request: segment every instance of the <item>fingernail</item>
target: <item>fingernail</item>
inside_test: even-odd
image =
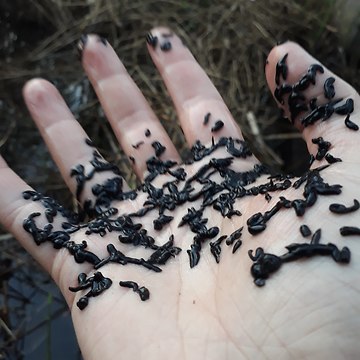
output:
[[[83,59],[82,58],[82,54],[86,45],[86,44],[88,40],[88,35],[86,34],[82,34],[78,42],[77,47],[79,60]]]

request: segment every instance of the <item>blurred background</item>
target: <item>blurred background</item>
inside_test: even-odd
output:
[[[243,131],[245,138],[253,144],[253,150],[262,161],[278,171],[300,174],[307,169],[308,154],[298,132],[281,118],[265,82],[264,65],[268,53],[275,44],[287,40],[297,41],[325,65],[349,82],[359,91],[360,87],[360,2],[356,0],[224,0],[220,1],[202,0],[193,1],[95,0],[0,0],[0,152],[12,168],[37,190],[64,201],[69,206],[73,206],[73,201],[24,106],[21,93],[24,82],[33,77],[43,77],[54,83],[63,95],[74,114],[107,159],[118,164],[128,182],[136,187],[136,180],[129,170],[128,161],[119,148],[90,85],[83,72],[77,56],[76,44],[82,33],[97,33],[107,38],[114,47],[131,75],[143,92],[185,158],[189,155],[182,134],[177,125],[176,116],[169,97],[146,51],[144,36],[154,25],[167,25],[181,36],[217,87]],[[68,310],[64,301],[50,279],[20,247],[11,235],[0,229],[0,359],[81,359]]]

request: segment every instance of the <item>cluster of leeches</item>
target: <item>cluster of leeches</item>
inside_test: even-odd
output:
[[[109,263],[123,265],[136,265],[154,272],[161,272],[168,261],[179,255],[182,249],[174,244],[174,234],[164,245],[159,245],[138,220],[149,212],[157,213],[152,225],[155,231],[160,232],[175,220],[171,213],[181,205],[196,202],[197,206],[190,204],[177,226],[187,226],[193,238],[190,248],[186,249],[189,259],[191,269],[199,263],[204,247],[208,247],[216,262],[221,262],[222,245],[232,246],[232,254],[239,250],[242,244],[243,226],[229,235],[221,234],[218,226],[209,226],[208,219],[204,217],[204,209],[209,207],[228,218],[243,216],[234,206],[236,201],[244,197],[264,196],[268,202],[278,191],[304,186],[303,197],[291,201],[280,195],[278,202],[268,211],[254,214],[246,220],[247,232],[253,236],[265,231],[268,221],[282,209],[288,209],[300,217],[316,202],[319,196],[340,194],[342,185],[325,183],[321,175],[322,170],[341,160],[332,156],[328,151],[332,145],[320,137],[312,140],[318,147],[317,153],[311,156],[311,162],[325,159],[328,164],[310,170],[297,180],[291,175],[270,175],[266,167],[256,163],[250,171],[235,172],[231,167],[234,160],[253,156],[247,145],[243,140],[222,137],[217,141],[213,140],[211,146],[207,147],[197,141],[192,148],[192,163],[202,160],[203,164],[191,177],[186,173],[185,168],[170,160],[163,161],[159,158],[167,149],[158,141],[152,142],[155,154],[146,161],[148,174],[144,182],[137,190],[123,191],[123,180],[117,167],[105,161],[94,148],[90,162],[92,169],[86,174],[84,164],[79,164],[70,171],[77,184],[76,196],[79,201],[87,182],[100,172],[112,174],[104,183],[92,186],[93,200],[83,201],[83,212],[75,213],[65,209],[55,201],[34,191],[24,191],[24,199],[41,202],[44,207],[44,214],[48,222],[42,229],[35,224],[40,212],[30,214],[23,224],[24,229],[31,234],[37,246],[49,241],[55,249],[65,248],[77,263],[90,263],[96,271],[92,277],[82,273],[78,276],[78,287],[69,287],[70,291],[90,290],[76,303],[82,311],[88,304],[89,298],[98,296],[111,286],[114,281],[103,276],[99,269]],[[310,85],[316,85],[316,73],[325,73],[319,64],[311,65],[307,73],[294,85],[286,84],[287,72],[286,55],[277,63],[275,79],[277,86],[273,95],[281,104],[285,104],[284,95],[286,95],[291,117],[294,122],[303,112],[307,114],[299,120],[305,126],[329,119],[333,113],[344,115],[345,125],[352,130],[358,130],[358,126],[349,120],[353,109],[353,99],[348,99],[344,102],[340,99],[335,99],[334,78],[330,77],[324,82],[324,95],[329,101],[326,105],[316,106],[316,97],[307,103],[303,93]],[[321,230],[313,232],[310,242],[294,243],[286,246],[286,252],[280,256],[264,252],[261,246],[248,254],[253,262],[250,271],[257,286],[263,286],[267,278],[284,264],[302,258],[322,255],[332,257],[336,262],[345,263],[350,262],[350,250],[346,247],[339,249],[335,244],[320,244]],[[107,245],[108,256],[102,259],[87,249],[87,242],[76,243],[70,239],[80,229],[87,236],[94,234],[104,237],[111,233],[112,238],[116,235],[119,242],[130,247],[142,247],[151,253],[146,259],[127,256],[117,248],[116,242]],[[134,213],[120,214],[112,205],[114,201],[134,200],[140,193],[146,193],[146,199],[141,209]],[[130,280],[121,280],[119,286],[130,288],[144,301],[150,298],[150,290]],[[162,44],[156,36],[149,34],[146,41],[152,46],[166,52],[171,50],[171,34],[164,34]],[[206,113],[200,121],[213,133],[219,133],[225,124],[221,121],[213,119],[211,113]],[[332,204],[329,209],[332,213],[345,214],[359,209],[359,202],[354,199],[354,205],[348,207],[341,204]],[[342,227],[339,232],[342,236],[360,234],[360,229],[356,227]],[[153,180],[164,173],[170,179],[160,187],[155,186]],[[229,156],[222,158],[213,158],[211,153],[220,148],[225,149]],[[60,229],[54,230],[53,221],[59,213],[64,219]],[[309,237],[312,233],[308,226],[302,224],[300,231],[304,238]],[[253,185],[261,175],[268,175],[268,181],[260,185]],[[132,146],[135,150],[144,145],[142,141]],[[151,137],[150,129],[146,129],[144,134],[147,139]],[[220,175],[221,181],[212,180],[213,175]],[[86,139],[87,146],[93,146],[90,140]],[[132,162],[136,161],[135,157],[129,157]]]

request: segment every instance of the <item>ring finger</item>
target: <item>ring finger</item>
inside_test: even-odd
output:
[[[204,143],[209,143],[213,136],[216,140],[221,137],[230,137],[242,139],[242,135],[240,129],[234,120],[221,96],[205,72],[197,62],[187,47],[183,45],[181,40],[167,28],[160,27],[152,30],[147,37],[149,52],[164,81],[176,108],[182,128],[188,143],[191,147],[197,139]]]

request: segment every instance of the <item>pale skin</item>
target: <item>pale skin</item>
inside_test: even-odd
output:
[[[105,265],[100,272],[113,280],[113,286],[99,297],[90,299],[89,306],[81,312],[75,304],[84,293],[71,293],[68,288],[77,285],[77,275],[81,272],[92,274],[94,270],[90,264],[77,264],[66,250],[55,251],[49,243],[37,246],[22,226],[23,221],[30,213],[44,210],[39,203],[24,200],[20,193],[31,188],[11,170],[1,157],[0,164],[0,188],[5,190],[0,195],[0,221],[50,274],[61,290],[70,308],[80,348],[85,359],[227,359],[356,359],[360,357],[360,348],[358,343],[360,302],[360,244],[357,236],[343,238],[338,231],[341,226],[359,226],[360,211],[345,215],[336,215],[329,212],[329,205],[334,202],[352,205],[353,199],[360,198],[358,186],[360,176],[359,159],[357,151],[360,133],[345,128],[343,115],[333,115],[327,122],[320,122],[301,130],[310,152],[316,155],[317,147],[311,140],[320,136],[332,144],[330,154],[343,159],[322,172],[323,179],[330,184],[342,184],[342,194],[335,196],[323,196],[300,218],[292,210],[284,211],[269,221],[266,231],[254,237],[246,231],[246,221],[253,213],[268,211],[282,195],[291,200],[302,197],[303,187],[275,193],[269,204],[262,196],[241,198],[235,205],[243,215],[224,220],[219,213],[208,207],[204,215],[212,226],[218,226],[221,234],[229,234],[244,225],[242,247],[233,255],[230,247],[223,247],[220,264],[216,264],[208,248],[201,253],[201,259],[197,267],[190,269],[187,254],[193,235],[187,227],[177,228],[178,223],[189,205],[177,208],[172,214],[174,221],[160,232],[154,232],[152,225],[154,213],[139,219],[160,244],[166,243],[170,234],[174,234],[175,244],[183,249],[182,253],[167,264],[159,274],[134,266]],[[82,64],[97,94],[120,145],[127,155],[136,157],[134,171],[141,180],[146,172],[145,160],[153,153],[151,142],[158,139],[167,149],[160,159],[181,160],[175,147],[146,101],[109,44],[104,46],[95,35],[89,35],[82,57]],[[229,136],[242,139],[242,134],[219,94],[188,49],[173,34],[171,51],[165,52],[148,46],[149,52],[167,87],[189,146],[198,139],[207,144],[211,143],[211,127],[218,118],[226,124],[214,137]],[[27,106],[70,190],[75,193],[77,184],[69,175],[71,168],[79,163],[88,164],[93,150],[85,144],[86,133],[75,119],[55,88],[45,80],[33,79],[24,86],[24,96]],[[298,229],[304,223],[314,230],[322,228],[322,243],[332,242],[340,247],[347,246],[351,249],[351,262],[347,265],[336,264],[330,257],[317,257],[287,264],[269,279],[263,289],[254,285],[250,272],[251,261],[247,252],[260,246],[266,251],[280,255],[285,252],[284,246],[294,242],[305,242]],[[288,52],[288,84],[296,82],[316,60],[295,43],[288,42],[274,48],[270,53],[265,71],[270,91],[275,89],[275,65]],[[308,99],[318,95],[318,104],[324,103],[323,84],[326,78],[334,75],[336,96],[354,99],[355,109],[351,116],[353,122],[360,124],[359,96],[353,88],[325,68],[325,74],[318,75],[316,84],[305,92]],[[79,231],[72,238],[77,242],[87,239],[89,250],[104,258],[107,254],[105,244],[112,243],[130,256],[143,256],[147,250],[120,245],[115,234],[104,237],[88,236]],[[134,280],[150,289],[151,297],[143,303],[133,291],[118,287],[119,280]],[[136,200],[113,203],[122,214],[142,208],[144,196],[139,196]],[[233,167],[238,171],[247,170],[259,161],[252,157],[245,160],[235,160]],[[102,173],[86,186],[81,199],[92,198],[91,185],[105,180],[109,174]],[[202,120],[208,111],[213,115],[207,128],[203,127]],[[187,174],[193,174],[200,164],[185,167]],[[156,28],[151,33],[160,37],[168,29]],[[131,145],[144,140],[144,144],[136,151]],[[147,128],[152,131],[149,139],[143,135]],[[267,182],[266,177],[261,177],[255,185]],[[214,156],[224,157],[221,149]],[[157,183],[168,181],[164,175]],[[326,163],[314,162],[313,168]],[[55,221],[55,228],[61,221],[59,216]],[[41,218],[38,225],[45,224],[45,219]]]

